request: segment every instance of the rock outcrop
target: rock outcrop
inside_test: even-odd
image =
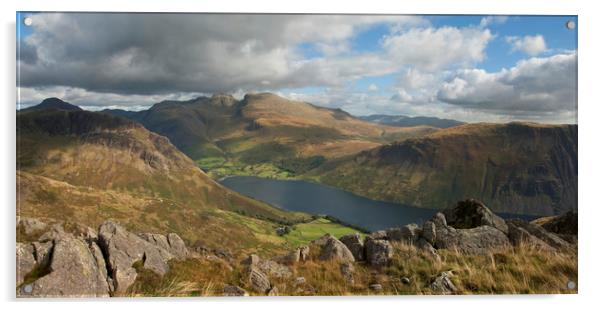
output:
[[[354,256],[344,243],[328,234],[318,239],[313,241],[312,243],[320,247],[319,260],[336,260],[342,263],[349,262],[354,262],[355,260]]]
[[[343,236],[339,239],[349,250],[353,256],[356,261],[362,261],[365,259],[365,255],[364,244],[359,234],[355,233],[356,234],[350,234]]]
[[[457,290],[456,286],[452,282],[451,278],[453,275],[451,271],[446,272],[442,272],[439,274],[431,281],[430,286],[431,290],[438,294],[446,295],[455,293]]]
[[[448,208],[442,211],[449,226],[460,229],[468,229],[487,225],[495,228],[505,233],[508,233],[508,228],[504,220],[495,214],[481,202],[474,199],[468,199],[457,203],[454,207]]]
[[[87,227],[77,227],[66,232],[61,223],[50,225],[34,220],[20,221],[26,226],[21,229],[30,235],[43,232],[36,242],[24,243],[17,243],[17,277],[18,297],[106,297],[117,293],[123,293],[136,280],[137,272],[133,265],[139,262],[145,267],[163,276],[169,269],[167,262],[171,259],[182,259],[190,254],[183,241],[177,234],[162,235],[156,234],[145,234],[137,235],[129,232],[118,224],[110,221],[103,223],[97,231]]]
[[[393,253],[393,249],[390,243],[386,240],[381,240],[373,239],[368,237],[365,242],[366,252],[366,258],[370,265],[380,267],[386,266],[391,258]]]

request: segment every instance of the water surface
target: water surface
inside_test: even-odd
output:
[[[432,217],[436,211],[432,209],[418,208],[410,206],[373,200],[350,193],[333,187],[304,181],[290,180],[278,180],[262,178],[251,176],[236,176],[226,178],[220,181],[225,186],[244,195],[260,200],[282,209],[293,211],[299,211],[315,215],[330,215],[346,223],[371,231],[401,226],[411,223],[421,224]],[[503,217],[517,217],[527,219],[534,218],[527,216],[521,216],[506,214],[499,214]]]

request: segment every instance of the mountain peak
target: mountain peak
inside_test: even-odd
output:
[[[81,108],[77,106],[64,101],[60,99],[55,97],[50,97],[52,98],[47,98],[43,100],[40,104],[22,110],[32,110],[51,109],[55,109],[71,111],[78,111],[82,110]]]

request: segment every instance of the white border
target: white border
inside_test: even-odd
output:
[[[62,309],[96,309],[138,307],[161,309],[168,307],[204,309],[222,308],[305,309],[317,306],[358,309],[427,307],[449,309],[455,308],[506,309],[510,307],[552,309],[570,309],[580,306],[599,304],[600,272],[601,247],[599,230],[602,206],[599,198],[600,158],[602,135],[601,108],[602,100],[597,90],[602,88],[600,76],[600,46],[601,18],[595,1],[525,0],[500,0],[490,1],[456,0],[390,1],[377,0],[347,1],[308,0],[296,1],[259,0],[239,1],[222,0],[218,1],[166,0],[162,1],[152,0],[127,1],[123,0],[99,0],[95,2],[58,0],[46,1],[25,0],[9,2],[1,1],[2,31],[1,58],[3,71],[0,84],[3,96],[1,129],[4,145],[1,164],[2,175],[0,187],[4,213],[3,219],[2,276],[2,301],[10,308],[28,309],[42,307],[54,307]],[[245,300],[203,299],[142,299],[136,303],[126,300],[112,300],[104,302],[89,302],[83,305],[81,301],[56,302],[52,301],[23,302],[14,300],[15,179],[15,19],[17,10],[26,11],[121,11],[176,12],[334,13],[465,14],[524,14],[579,15],[579,192],[580,234],[578,295],[528,296],[391,297],[377,298],[354,297],[336,298],[257,298]],[[165,302],[177,302],[171,306]]]

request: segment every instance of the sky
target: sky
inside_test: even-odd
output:
[[[577,16],[378,15],[273,15],[251,14],[145,14],[107,13],[43,13],[21,12],[17,14],[18,109],[36,104],[48,97],[57,97],[90,110],[109,108],[140,110],[164,100],[184,100],[216,93],[229,93],[240,99],[247,93],[272,92],[287,98],[332,108],[340,108],[354,115],[378,114],[440,117],[472,122],[532,121],[546,123],[577,123]],[[29,27],[21,21],[30,16],[32,23]],[[569,20],[575,24],[575,28],[566,27]]]

